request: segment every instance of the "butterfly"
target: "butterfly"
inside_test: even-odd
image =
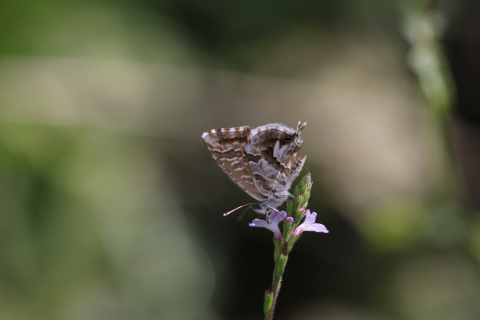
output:
[[[248,126],[230,128],[214,129],[203,133],[202,137],[208,149],[219,166],[229,177],[238,186],[257,201],[251,209],[261,214],[267,214],[267,210],[275,209],[286,201],[292,195],[288,192],[292,183],[301,172],[307,155],[297,157],[297,153],[302,146],[303,142],[300,137],[300,133],[307,124],[299,122],[296,130],[279,123],[266,124],[253,129]],[[227,215],[244,206],[241,206],[224,214]]]

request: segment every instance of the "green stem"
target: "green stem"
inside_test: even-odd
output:
[[[282,243],[282,252],[278,258],[275,262],[275,266],[273,274],[272,286],[269,292],[271,292],[273,296],[272,302],[269,310],[265,310],[265,320],[272,320],[278,296],[281,286],[283,275],[285,271],[285,267],[288,259],[287,247],[288,243],[286,241]]]
[[[310,191],[312,186],[311,175],[307,173],[301,180],[294,190],[295,197],[287,202],[287,217],[284,222],[283,229],[283,238],[275,239],[274,237],[274,260],[275,264],[271,289],[266,291],[264,306],[265,320],[272,320],[277,300],[281,286],[283,276],[288,259],[288,255],[296,241],[299,239],[299,235],[294,235],[293,231],[297,227],[304,216],[306,207],[310,196]]]

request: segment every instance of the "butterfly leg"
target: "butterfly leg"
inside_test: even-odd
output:
[[[273,211],[277,211],[282,217],[284,221],[286,218],[286,216],[283,216],[280,210],[279,212],[277,209],[270,206],[268,206],[265,211],[266,219],[267,222],[270,223],[271,223],[270,214],[268,213],[271,213]]]
[[[268,205],[265,209],[265,216],[266,216],[265,220],[269,223],[271,223],[270,214],[273,208],[269,206]]]

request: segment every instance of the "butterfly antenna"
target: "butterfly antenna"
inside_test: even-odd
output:
[[[256,203],[250,203],[243,205],[236,208],[230,211],[223,214],[223,216],[227,216],[233,212],[239,209],[248,205],[253,205]]]
[[[304,129],[307,124],[307,122],[304,122],[302,125],[301,121],[299,121],[297,126],[296,133],[298,136],[303,129]]]

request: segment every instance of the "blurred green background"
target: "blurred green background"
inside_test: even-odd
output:
[[[273,244],[271,232],[247,226],[256,215],[250,211],[238,222],[239,213],[223,218],[222,213],[252,200],[219,169],[200,137],[202,132],[215,128],[280,122],[294,128],[298,120],[307,121],[301,153],[308,155],[306,163],[314,182],[310,207],[331,232],[327,234],[305,234],[291,253],[276,312],[276,319],[321,320],[468,320],[480,319],[480,83],[480,5],[475,1],[447,1],[321,0],[315,1],[253,0],[233,1],[193,0],[88,1],[90,0],[0,1],[0,320],[105,320],[262,319],[263,294],[271,282]]]

